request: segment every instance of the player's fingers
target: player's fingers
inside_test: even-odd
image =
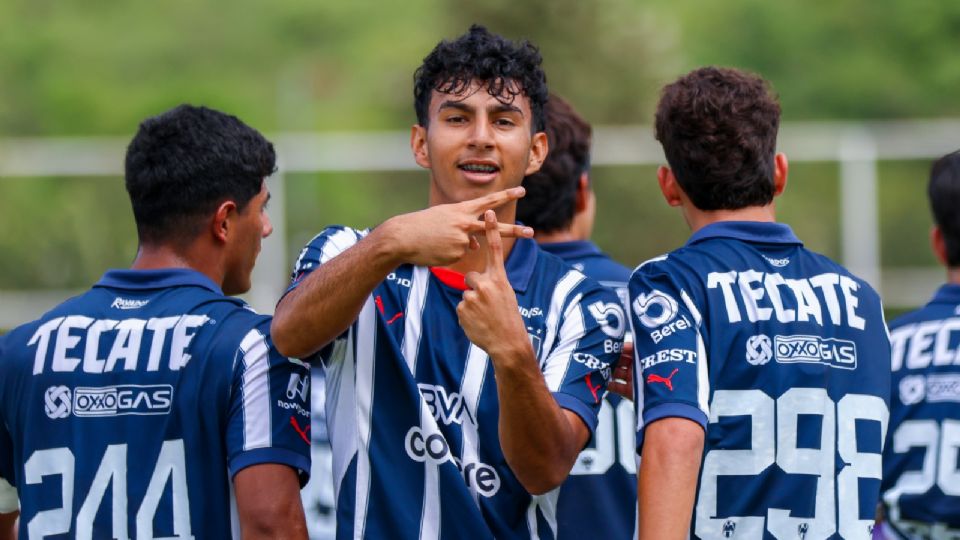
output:
[[[472,234],[470,235],[469,236],[469,248],[472,250],[476,250],[480,248],[480,246],[479,242],[476,237]]]
[[[633,401],[633,397],[632,386],[629,382],[614,378],[610,381],[607,387],[608,391],[616,394],[628,400]]]
[[[486,227],[487,251],[487,269],[497,269],[501,272],[505,271],[503,265],[502,241],[498,226],[495,212],[492,210],[487,210],[484,214],[484,219]]]
[[[500,233],[501,237],[516,238],[532,238],[535,231],[530,227],[516,224],[500,223],[498,221],[497,227]],[[467,224],[467,231],[471,233],[484,233],[486,229],[486,222],[478,220],[474,223]]]
[[[526,189],[519,185],[518,187],[507,189],[468,201],[464,201],[464,205],[471,214],[477,215],[486,210],[496,208],[510,201],[519,199],[523,197]]]
[[[477,272],[468,272],[464,277],[465,284],[471,291],[477,288],[479,282],[480,276]],[[466,292],[463,297],[466,298]]]

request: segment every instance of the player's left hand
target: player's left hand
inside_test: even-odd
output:
[[[614,369],[611,379],[608,384],[608,391],[615,393],[630,401],[634,401],[633,386],[634,386],[633,379],[634,361],[633,354],[633,343],[628,341],[623,344],[621,355]]]
[[[493,359],[503,354],[514,354],[532,351],[528,335],[519,312],[515,294],[507,276],[504,264],[503,248],[495,212],[488,210],[484,214],[486,246],[486,264],[483,272],[470,272],[465,275],[465,282],[469,289],[465,291],[461,303],[456,307],[460,324],[470,341],[488,353]]]

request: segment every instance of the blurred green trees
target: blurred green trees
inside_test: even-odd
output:
[[[782,100],[786,120],[960,116],[960,103],[952,93],[960,84],[960,4],[927,0],[762,1],[570,0],[485,1],[447,0],[308,2],[297,0],[170,1],[159,3],[89,1],[3,0],[0,4],[0,145],[4,137],[83,135],[132,135],[141,119],[182,102],[202,103],[234,113],[264,132],[405,129],[413,122],[411,73],[438,39],[456,36],[476,21],[510,37],[528,37],[542,48],[551,89],[569,98],[594,125],[649,123],[660,86],[692,67],[712,63],[754,69],[772,81]],[[22,287],[81,287],[96,278],[106,267],[127,265],[136,249],[130,212],[119,180],[57,178],[0,180],[0,289]],[[337,221],[368,227],[392,213],[417,208],[425,202],[424,174],[299,175],[288,179],[290,253],[324,224]],[[597,242],[629,266],[674,247],[688,235],[678,215],[661,203],[652,168],[599,168],[594,171],[601,209],[596,230]],[[881,170],[882,229],[885,265],[929,264],[924,235],[928,220],[922,192],[926,163],[885,164]],[[829,164],[796,165],[780,212],[815,249],[838,255],[836,166]]]

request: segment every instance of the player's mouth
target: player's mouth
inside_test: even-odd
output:
[[[466,179],[471,182],[478,183],[488,183],[493,181],[496,176],[500,171],[500,167],[495,162],[483,160],[470,160],[458,164],[457,167],[463,172]]]

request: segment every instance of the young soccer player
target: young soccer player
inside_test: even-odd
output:
[[[890,425],[888,443],[884,451],[884,470],[882,487],[885,521],[882,527],[886,539],[960,539],[960,153],[954,152],[939,159],[933,165],[928,186],[928,194],[935,223],[931,233],[932,248],[937,258],[947,269],[947,281],[925,307],[892,321],[890,326],[893,370]]]
[[[412,129],[411,144],[416,162],[430,171],[429,209],[391,218],[369,232],[340,227],[327,228],[304,248],[295,266],[291,288],[278,305],[273,329],[278,348],[287,355],[303,357],[319,351],[327,370],[326,409],[332,446],[339,538],[552,538],[555,533],[555,492],[593,432],[598,407],[624,330],[607,314],[619,308],[617,296],[537,247],[528,228],[513,224],[522,178],[538,169],[548,151],[542,110],[548,95],[538,50],[527,42],[513,43],[476,25],[458,39],[439,43],[416,72],[414,93],[417,124]]]
[[[602,285],[614,290],[626,306],[630,270],[614,261],[589,240],[592,231],[596,209],[596,198],[591,186],[590,169],[591,127],[566,101],[556,95],[551,95],[545,107],[549,152],[540,170],[524,179],[525,197],[518,201],[517,219],[535,230],[535,238],[542,249],[559,257]],[[635,418],[633,403],[609,392],[603,401],[594,440],[579,456],[570,476],[561,487],[557,510],[559,539],[606,538],[633,538],[636,490],[636,464],[633,446]],[[613,310],[611,314],[622,325],[629,325],[623,311]],[[612,339],[609,344],[615,347],[617,343]]]
[[[11,444],[12,452],[0,452],[0,475],[19,490],[21,537],[30,539],[64,535],[83,538],[306,538],[299,488],[309,470],[309,368],[276,353],[269,336],[270,318],[256,314],[241,301],[224,295],[246,292],[262,239],[273,231],[265,209],[269,195],[264,180],[275,170],[274,146],[237,118],[206,108],[185,105],[144,121],[127,149],[125,179],[137,226],[140,247],[130,270],[109,270],[92,289],[0,338],[0,448]]]
[[[642,454],[638,483],[640,537],[645,539],[710,538],[870,538],[879,491],[880,457],[888,419],[890,349],[878,295],[865,283],[825,256],[808,251],[787,225],[776,223],[774,198],[783,192],[787,177],[787,157],[774,151],[781,110],[764,79],[741,71],[709,67],[693,71],[664,88],[657,108],[655,130],[670,166],[658,170],[658,181],[668,205],[679,207],[693,234],[683,247],[638,266],[630,280],[631,313],[636,351],[635,385],[639,410],[637,448]]]

